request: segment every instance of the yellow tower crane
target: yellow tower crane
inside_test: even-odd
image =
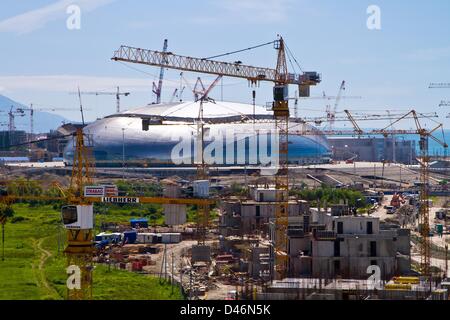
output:
[[[350,121],[353,126],[353,130],[334,130],[322,131],[321,133],[325,135],[365,135],[369,136],[378,135],[386,136],[393,135],[419,135],[419,148],[420,152],[418,160],[420,167],[419,222],[420,228],[420,255],[421,259],[420,268],[421,274],[425,276],[429,279],[431,288],[431,280],[432,276],[431,269],[431,249],[430,232],[429,181],[429,170],[430,160],[428,144],[430,138],[446,149],[449,147],[446,142],[437,138],[433,134],[439,130],[443,130],[443,125],[437,122],[437,126],[430,130],[424,128],[421,124],[419,118],[425,118],[430,119],[438,116],[435,114],[422,114],[412,110],[405,114],[397,118],[386,127],[382,129],[364,130],[359,126],[356,120],[357,118],[351,114],[349,110],[345,110],[347,117],[347,121]],[[311,119],[300,119],[299,124],[291,130],[290,134],[301,135],[317,135],[319,131],[310,129],[306,126],[302,126],[301,121],[308,122],[318,122],[319,118]],[[414,119],[415,129],[409,129],[405,130],[397,129],[389,129],[395,124],[406,119]],[[393,119],[392,116],[369,115],[360,117],[357,120],[380,120]]]
[[[112,60],[194,72],[247,79],[253,86],[263,80],[275,83],[273,109],[279,143],[279,148],[278,152],[279,160],[276,177],[277,200],[275,225],[276,233],[273,245],[273,254],[275,262],[274,271],[275,278],[281,279],[286,276],[288,262],[287,247],[287,235],[288,197],[289,193],[288,186],[288,124],[289,116],[288,93],[288,84],[298,85],[300,98],[309,96],[310,87],[316,85],[322,81],[318,72],[305,72],[301,74],[288,73],[286,58],[286,47],[283,38],[278,39],[261,45],[208,58],[196,58],[178,55],[168,52],[162,52],[126,46],[121,46],[114,54]],[[245,65],[238,61],[233,63],[217,61],[211,59],[263,46],[273,44],[278,53],[276,69]],[[207,223],[203,218],[204,229]]]
[[[69,206],[62,207],[62,216],[64,224],[67,226],[75,213],[86,215],[89,219],[92,218],[92,221],[88,221],[87,228],[75,228],[67,227],[67,246],[64,252],[67,257],[68,268],[77,268],[80,274],[80,282],[78,287],[75,286],[66,291],[68,300],[88,300],[92,299],[92,271],[93,267],[92,263],[93,253],[93,208],[92,203],[87,202],[84,196],[84,187],[88,184],[92,184],[92,164],[88,147],[85,143],[85,138],[82,128],[78,128],[75,137],[76,145],[72,169],[72,173],[69,190],[67,195]]]
[[[93,163],[90,152],[90,148],[86,143],[86,136],[81,128],[76,131],[74,140],[76,145],[72,167],[72,174],[69,188],[65,190],[56,181],[51,184],[60,191],[61,196],[51,197],[47,196],[5,195],[0,195],[0,203],[10,205],[16,201],[48,200],[55,201],[63,201],[68,204],[61,209],[63,223],[67,230],[67,246],[64,252],[67,258],[67,271],[74,275],[73,282],[68,281],[67,300],[88,300],[92,298],[93,245],[93,204],[102,202],[113,203],[127,203],[192,205],[196,205],[203,208],[209,208],[215,201],[208,199],[185,198],[145,197],[136,197],[129,203],[130,197],[84,197],[84,187],[93,183]],[[0,217],[0,224],[7,221]],[[7,181],[1,181],[1,184],[7,184]],[[25,144],[14,145],[20,146]],[[40,141],[32,141],[32,143]]]

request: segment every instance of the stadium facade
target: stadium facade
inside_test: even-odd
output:
[[[127,164],[144,163],[148,166],[195,165],[197,153],[198,131],[197,119],[199,118],[200,102],[182,102],[166,104],[154,104],[132,109],[118,114],[114,114],[98,120],[86,126],[84,132],[92,142],[96,165],[101,166],[120,165],[125,158]],[[261,154],[273,155],[275,126],[271,111],[259,106],[237,103],[217,101],[203,102],[204,136],[204,148],[210,150],[210,161],[219,166],[263,164]],[[312,126],[290,121],[289,158],[290,163],[305,164],[329,162],[331,155],[327,138]],[[73,143],[68,142],[63,156],[69,164],[73,158]],[[317,134],[297,135],[293,131],[306,129]],[[144,131],[142,119],[147,119],[148,127]],[[180,146],[184,143],[185,148],[180,152]],[[187,148],[186,141],[192,142]],[[210,147],[215,143],[215,148]]]

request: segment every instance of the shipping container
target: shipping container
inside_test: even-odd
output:
[[[137,238],[137,232],[135,231],[125,231],[123,234],[123,241],[129,244],[134,244],[136,242]]]
[[[132,228],[147,228],[148,226],[148,219],[142,218],[138,218],[140,219],[132,219],[130,220],[130,224]]]
[[[155,243],[156,241],[156,234],[152,233],[138,233],[137,236],[137,243],[143,243],[141,244],[151,243]]]
[[[162,243],[168,244],[171,243],[177,243],[181,242],[181,234],[179,233],[164,233],[160,235],[162,236],[161,237]]]

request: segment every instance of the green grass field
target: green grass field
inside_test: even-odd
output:
[[[53,300],[64,299],[66,295],[66,275],[65,271],[66,263],[65,257],[62,253],[65,243],[65,233],[60,224],[60,214],[49,205],[30,208],[27,204],[14,204],[15,217],[9,220],[5,227],[5,261],[0,261],[0,300],[36,300],[49,299]],[[160,283],[159,278],[113,269],[110,272],[106,266],[96,265],[93,274],[93,299],[133,300],[184,299],[179,288],[173,288],[170,284]],[[124,209],[104,213],[105,219],[111,215],[112,221],[119,222],[125,222],[130,218],[130,214]]]

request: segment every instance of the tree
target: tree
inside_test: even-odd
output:
[[[0,204],[0,223],[2,226],[2,261],[4,261],[4,256],[5,256],[4,252],[5,234],[5,225],[7,221],[7,218],[11,218],[14,214],[14,211],[11,206],[4,204]]]

